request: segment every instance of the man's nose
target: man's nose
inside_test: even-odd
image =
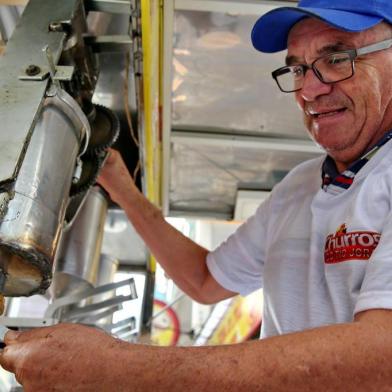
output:
[[[332,85],[323,83],[316,75],[312,69],[309,69],[304,76],[304,79],[302,88],[299,92],[300,96],[305,100],[303,101],[311,102],[315,100],[318,96],[325,95],[330,93],[332,89]]]

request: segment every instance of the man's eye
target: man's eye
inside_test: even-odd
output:
[[[332,65],[336,65],[344,63],[350,60],[348,56],[331,56],[329,57],[328,58],[328,64]]]
[[[298,78],[303,76],[304,72],[303,73],[303,68],[299,66],[296,66],[292,68],[292,73],[294,76],[294,77]]]

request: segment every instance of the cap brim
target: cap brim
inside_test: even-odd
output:
[[[257,50],[268,53],[278,52],[287,48],[287,39],[290,29],[303,18],[310,17],[317,18],[338,29],[351,32],[357,32],[365,30],[374,26],[384,20],[380,17],[366,15],[331,9],[290,7],[281,7],[268,12],[258,19],[253,28],[251,36],[253,45]]]

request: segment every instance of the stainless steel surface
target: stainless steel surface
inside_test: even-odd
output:
[[[42,67],[46,66],[46,60],[42,53],[42,48],[48,44],[53,53],[55,63],[57,63],[64,45],[65,33],[48,33],[48,24],[54,20],[62,20],[71,18],[80,0],[71,0],[67,1],[59,0],[31,0],[27,6],[12,36],[8,42],[6,52],[0,59],[0,119],[2,126],[2,131],[0,135],[0,183],[11,179],[16,176],[20,162],[23,157],[22,153],[34,127],[48,82],[47,80],[38,82],[22,81],[17,78],[22,71],[32,64]]]
[[[18,76],[19,80],[30,81],[43,81],[48,77],[49,73],[49,67],[39,68],[39,72],[33,75],[28,75],[28,69],[32,66],[29,66]],[[75,70],[73,66],[60,66],[56,66],[56,71],[54,76],[54,80],[65,81],[71,81]]]
[[[65,81],[70,81],[72,80],[75,69],[73,66],[61,66],[57,65],[56,67],[56,71],[54,76],[54,80]]]
[[[89,288],[83,291],[56,299],[50,301],[42,296],[38,295],[25,298],[7,298],[8,304],[5,316],[0,317],[0,332],[5,329],[1,326],[25,328],[33,328],[57,324],[60,322],[78,322],[89,325],[94,325],[103,328],[109,332],[113,329],[121,328],[132,324],[134,318],[129,318],[112,323],[113,312],[121,309],[124,302],[136,299],[137,295],[134,279],[130,278],[115,283],[111,283],[94,288]],[[127,295],[116,295],[116,289],[127,290]],[[102,300],[108,292],[111,297],[107,300]],[[85,303],[90,303],[90,305],[81,305]]]
[[[96,57],[92,52],[90,48],[85,44],[83,39],[87,32],[88,28],[85,10],[82,2],[79,2],[74,17],[71,19],[53,21],[51,25],[60,26],[67,32],[67,40],[60,58],[62,65],[74,65],[78,72],[77,78],[73,79],[73,85],[68,86],[74,91],[74,98],[83,106],[83,101],[90,101],[94,91],[99,71],[99,66]]]
[[[121,123],[121,131],[120,138],[117,144],[126,146],[126,137],[129,130],[124,111],[124,107],[128,104],[131,114],[138,110],[136,105],[132,63],[127,61],[127,53],[118,53],[98,53],[100,72],[94,95],[93,102],[109,108],[117,114]],[[123,210],[112,209],[108,213],[102,248],[102,253],[110,255],[123,264],[145,267],[148,259],[148,252],[143,242],[133,229]],[[89,28],[89,34],[95,36],[109,36],[118,35],[122,36],[128,34],[129,24],[129,15],[107,14],[100,12],[90,12],[88,16]],[[128,93],[125,88],[126,84],[126,66],[130,67],[129,74]]]
[[[293,166],[322,152],[307,137],[300,113],[292,96],[280,92],[276,87],[270,73],[285,62],[283,53],[268,55],[258,52],[251,46],[250,35],[253,24],[262,14],[278,6],[289,6],[288,1],[168,0],[165,5],[163,85],[163,213],[171,216],[186,215],[232,219],[236,190],[241,187],[270,190]]]
[[[268,7],[293,6],[286,1],[272,0],[244,0],[246,1],[231,0],[175,0],[175,7],[177,10],[222,12],[241,14],[253,14],[262,13],[266,9],[263,7]]]
[[[119,339],[124,339],[128,338],[131,333],[134,334],[138,333],[137,332],[136,327],[136,318],[134,317],[129,317],[119,322],[105,326],[105,329],[111,331],[112,334],[116,335]]]
[[[209,145],[209,147],[216,146],[217,148],[224,147],[257,149],[258,150],[265,150],[271,152],[292,152],[310,154],[319,154],[323,152],[315,143],[310,140],[295,138],[270,137],[263,135],[254,135],[248,136],[240,133],[234,134],[235,133],[193,132],[177,130],[173,129],[171,135],[172,142],[176,144]]]
[[[163,11],[163,17],[165,22],[163,26],[163,64],[162,71],[163,75],[162,88],[162,172],[161,198],[162,202],[162,211],[165,216],[169,215],[169,208],[170,202],[169,198],[170,180],[171,141],[172,105],[171,101],[172,95],[172,82],[173,72],[172,68],[174,24],[174,0],[166,0]]]
[[[80,148],[77,155],[79,156],[85,153],[91,134],[90,124],[86,116],[76,101],[67,93],[63,90],[56,90],[52,96],[53,100],[57,104],[59,109],[64,113],[64,115],[70,119],[72,124],[77,124],[77,126],[74,130],[75,135],[78,139]],[[50,88],[47,92],[48,97],[51,92]]]
[[[127,65],[127,53],[98,53],[100,68],[100,72],[93,99],[94,103],[100,104],[112,110],[118,114],[122,125],[123,132],[127,132],[128,127],[125,121],[124,112],[125,99],[127,97],[131,112],[137,110],[134,93],[134,79],[129,80],[129,95],[125,98],[125,68]],[[94,13],[89,20],[89,33],[95,36],[102,35],[127,35],[129,26],[129,18],[125,15],[110,15],[98,13]],[[130,69],[130,76],[132,77],[133,73]]]
[[[132,110],[136,109],[132,85],[128,86],[127,98],[120,92],[125,91],[124,68],[129,67],[128,54],[131,42],[128,33],[131,2],[119,1],[102,1],[90,2],[96,9],[123,13],[121,14],[95,18],[104,34],[121,34],[99,37],[89,46],[80,38],[85,35],[84,16],[80,1],[67,1],[65,5],[55,1],[30,0],[35,4],[35,11],[18,23],[24,25],[15,37],[20,39],[8,47],[14,55],[7,64],[16,69],[12,77],[20,76],[19,84],[12,79],[13,84],[3,97],[3,101],[13,99],[13,105],[9,104],[10,112],[17,119],[13,122],[12,132],[7,139],[10,145],[15,142],[26,149],[26,153],[20,149],[12,156],[3,159],[8,162],[19,154],[19,159],[12,173],[13,177],[0,179],[0,241],[3,228],[7,229],[14,224],[24,233],[13,243],[3,243],[2,256],[7,253],[8,260],[3,259],[3,268],[18,264],[11,273],[25,273],[14,295],[24,295],[43,290],[48,282],[52,261],[43,254],[43,250],[34,248],[35,244],[25,246],[30,237],[36,235],[45,251],[49,250],[52,257],[58,244],[64,213],[64,207],[67,203],[71,178],[75,175],[75,162],[85,149],[89,132],[88,127],[76,112],[79,107],[68,107],[64,101],[61,108],[56,104],[63,99],[63,89],[71,93],[83,108],[85,98],[90,99],[93,91],[96,91],[95,102],[103,103],[118,112],[124,113],[124,105],[131,102]],[[70,283],[61,294],[66,296],[54,300],[51,309],[58,315],[68,315],[70,320],[103,325],[106,329],[114,328],[124,334],[134,333],[135,319],[130,317],[118,323],[111,323],[113,311],[119,309],[123,302],[137,297],[133,279],[96,288],[91,285],[112,281],[118,262],[104,258],[98,269],[105,278],[96,276],[97,269],[88,263],[100,252],[93,250],[101,246],[89,244],[101,242],[104,220],[98,207],[85,222],[74,221],[79,228],[73,239],[80,242],[75,246],[63,246],[81,262],[63,274],[88,284],[75,295]],[[23,327],[37,327],[59,322],[58,318],[44,316],[37,319],[25,317],[0,320],[14,326]],[[99,54],[101,62],[100,86],[95,90],[95,64],[88,55],[91,50],[103,51],[120,49],[122,53]],[[53,52],[52,77],[49,84],[49,68],[47,60],[40,50],[47,44]],[[79,136],[74,117],[78,117],[85,135],[83,148],[82,132]],[[73,13],[52,12],[54,6],[59,11],[62,7],[77,10]],[[124,289],[124,284],[129,286],[127,295],[116,295],[116,288]],[[21,124],[30,125],[23,139],[20,130]],[[88,215],[88,199],[79,213]],[[38,39],[46,35],[58,40],[43,39],[42,46]],[[22,299],[27,301],[39,297],[47,301],[49,297],[37,296]],[[78,236],[84,223],[87,235]],[[38,164],[32,159],[30,152],[35,150]],[[33,57],[30,52],[36,49],[40,57]],[[54,235],[51,247],[47,245],[53,231]],[[26,58],[30,59],[26,64],[17,62]],[[102,20],[110,20],[105,29]],[[38,137],[42,133],[50,131],[50,135]],[[31,168],[29,184],[27,165]],[[75,140],[75,149],[71,148],[71,140]],[[62,201],[54,202],[61,193]],[[93,227],[99,219],[100,228]],[[26,116],[36,112],[36,117]],[[62,32],[68,32],[67,40]],[[0,156],[0,170],[3,163]],[[81,304],[89,304],[81,309]],[[40,218],[41,226],[36,223]],[[146,257],[142,262],[145,267]],[[22,195],[26,200],[23,204]],[[36,150],[38,144],[42,147]],[[101,238],[91,238],[95,235]],[[11,298],[16,301],[21,298]],[[56,138],[57,144],[52,142]]]
[[[35,318],[43,318],[45,312],[48,305],[49,300],[48,296],[38,294],[33,296],[25,297],[6,297],[6,307],[3,316],[12,317]]]
[[[88,305],[83,306],[78,308],[74,308],[66,314],[66,320],[72,321],[75,320],[81,320],[85,318],[89,319],[90,315],[94,315],[94,312],[100,309],[111,308],[113,312],[118,310],[122,307],[118,306],[125,301],[131,300],[136,298],[131,294],[127,296],[121,296],[115,297]]]
[[[213,12],[191,11],[176,11],[174,23],[174,41],[172,63],[172,125],[184,129],[190,127],[202,130],[213,128],[237,131],[245,133],[268,134],[306,138],[301,116],[292,95],[281,93],[270,75],[271,71],[285,64],[284,53],[278,53],[274,55],[260,53],[253,48],[250,41],[251,27],[260,15],[242,15]]]
[[[98,186],[89,190],[86,200],[72,224],[63,234],[56,258],[52,284],[50,290],[54,298],[58,298],[63,296],[72,294],[95,286],[97,282],[100,265],[100,258],[104,225],[105,224],[108,202],[106,198]]]
[[[97,287],[113,282],[115,279],[115,275],[118,269],[119,265],[118,260],[108,255],[102,254],[100,258],[98,274],[96,284]],[[88,320],[92,320],[93,317],[99,325],[106,324],[111,324],[113,317],[113,312],[105,311],[98,314],[90,315]],[[95,296],[92,302],[94,303],[98,303],[115,297],[116,293],[115,290],[112,290],[100,295],[101,296]]]
[[[6,42],[12,34],[16,24],[20,17],[21,13],[21,7],[9,6],[0,6],[0,29],[2,40]]]
[[[115,275],[118,269],[119,265],[119,261],[113,257],[105,254],[101,254],[100,259],[97,279],[96,282],[96,286],[100,286],[114,281]]]
[[[59,80],[55,78],[56,71],[56,67],[54,61],[52,52],[47,44],[43,49],[43,52],[46,57],[49,68],[49,72],[51,77],[52,82],[57,91],[57,92],[61,90],[61,86]]]
[[[113,110],[119,117],[121,124],[121,133],[117,145],[126,147],[127,135],[130,131],[123,108],[128,105],[130,112],[135,113],[138,109],[135,98],[135,81],[133,77],[133,61],[127,62],[127,53],[99,53],[100,73],[93,100],[94,103],[100,104]],[[146,267],[149,254],[145,245],[129,222],[123,210],[117,209],[111,209],[108,213],[102,248],[102,253],[110,255],[116,259],[122,264],[135,265],[142,268]],[[102,13],[90,13],[88,17],[90,29],[88,33],[95,36],[102,35],[123,35],[128,33],[129,25],[129,15],[110,15]],[[129,69],[128,92],[125,88],[127,82],[126,77],[126,69],[127,65]]]
[[[118,260],[122,265],[131,265],[137,267],[145,267],[148,260],[149,253],[143,241],[130,223],[124,211],[119,209],[113,209],[108,211],[105,227],[102,249],[102,253],[107,254]]]
[[[82,140],[85,136],[89,127],[87,119],[72,98],[62,91],[59,95],[46,98],[26,151],[16,182],[7,192],[9,200],[4,202],[0,225],[0,265],[7,278],[2,291],[7,296],[15,296],[28,295],[45,290],[50,282],[52,265],[59,238],[62,220],[63,221],[76,160]]]
[[[195,141],[190,136],[188,140],[182,139],[180,143],[173,141],[171,155],[171,165],[170,210],[174,214],[181,214],[191,216],[215,216],[231,218],[233,213],[237,189],[252,189],[269,190],[287,174],[290,169],[305,159],[316,157],[318,153],[289,151],[272,151],[264,149],[261,142],[251,147],[233,143],[210,144],[208,139]]]
[[[1,325],[0,328],[0,341],[3,342],[4,340],[4,335],[8,332],[8,328],[4,327],[6,326]]]
[[[112,283],[95,288],[89,288],[82,292],[75,294],[70,295],[57,299],[50,304],[49,305],[45,313],[45,318],[52,318],[61,308],[66,307],[70,305],[75,305],[79,303],[84,299],[94,296],[102,294],[124,286],[129,286],[130,290],[130,294],[129,295],[133,298],[137,298],[137,294],[133,277],[119,282]]]
[[[108,35],[104,36],[85,36],[85,43],[91,47],[94,53],[100,53],[104,52],[108,53],[117,52],[129,52],[132,41],[131,37],[128,35]]]
[[[0,325],[10,327],[14,327],[18,328],[27,329],[43,327],[55,325],[59,323],[59,320],[54,318],[39,318],[33,319],[35,318],[17,317],[12,317],[0,316]]]
[[[85,6],[87,10],[104,12],[115,13],[126,15],[131,13],[131,0],[84,0]]]

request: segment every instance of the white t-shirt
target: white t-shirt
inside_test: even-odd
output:
[[[268,200],[259,207],[256,213],[219,247],[208,255],[207,261],[208,267],[213,276],[221,285],[229,290],[245,295],[259,288],[264,287],[264,300],[262,337],[272,336],[330,324],[351,322],[356,312],[377,308],[392,309],[392,141],[380,148],[376,155],[358,172],[351,187],[338,194],[321,190],[321,170],[324,157],[308,161],[296,167],[275,187]]]

